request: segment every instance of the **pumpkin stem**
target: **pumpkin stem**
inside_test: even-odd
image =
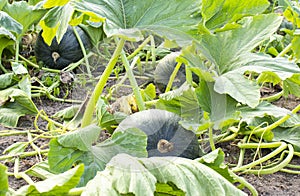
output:
[[[173,151],[174,147],[174,143],[167,141],[169,140],[161,139],[157,144],[157,150],[161,153],[165,153]]]
[[[60,56],[59,53],[55,52],[52,53],[52,58],[53,58],[55,65],[57,60],[57,59],[61,57]]]

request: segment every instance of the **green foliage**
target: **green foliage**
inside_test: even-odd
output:
[[[9,186],[8,181],[8,177],[6,173],[7,171],[7,167],[0,163],[0,195],[6,195],[6,194],[8,191]]]
[[[146,193],[153,196],[155,190],[162,194],[166,194],[168,190],[164,190],[160,184],[157,188],[157,183],[165,184],[171,182],[187,195],[196,195],[200,193],[207,195],[247,195],[235,187],[215,171],[208,167],[196,161],[177,157],[163,157],[141,158],[137,158],[124,154],[119,154],[111,159],[104,171],[98,172],[95,178],[88,183],[83,195],[92,195],[96,194],[101,195],[112,195],[132,193],[136,195],[143,195]]]
[[[47,162],[42,162],[18,175],[32,175],[45,180],[25,186],[18,190],[17,194],[73,195],[77,189],[72,188],[84,186],[78,194],[87,195],[146,195],[246,195],[232,184],[237,182],[249,188],[252,194],[257,193],[245,182],[231,171],[268,174],[285,168],[290,161],[295,151],[299,152],[299,115],[300,105],[291,111],[274,105],[263,100],[275,100],[272,94],[270,99],[261,97],[261,88],[275,85],[283,89],[277,95],[286,97],[292,94],[299,98],[300,73],[299,62],[300,55],[299,42],[299,4],[293,1],[276,1],[276,5],[266,0],[246,1],[223,0],[209,1],[148,0],[144,1],[131,0],[117,1],[76,0],[14,1],[10,4],[4,0],[0,0],[0,56],[10,46],[15,52],[15,58],[5,60],[5,66],[0,62],[1,71],[0,80],[0,125],[16,127],[20,117],[26,115],[39,115],[53,126],[46,132],[27,142],[17,142],[5,149],[5,160],[13,160],[16,154],[26,154],[25,150],[30,144],[40,156],[40,152],[33,144],[34,140],[45,135],[52,137]],[[76,105],[56,113],[53,118],[73,123],[72,126],[59,123],[40,113],[31,98],[42,92],[50,98],[53,92],[59,94],[60,74],[53,75],[45,73],[41,80],[30,76],[32,70],[28,71],[27,64],[37,69],[41,69],[28,59],[19,60],[19,44],[21,37],[38,24],[37,29],[42,28],[45,41],[49,46],[55,36],[59,43],[69,26],[81,26],[90,37],[93,46],[97,46],[106,37],[114,41],[115,52],[107,51],[111,58],[99,80],[89,101],[80,106]],[[126,71],[139,106],[136,116],[143,115],[144,105],[171,112],[180,116],[179,125],[197,134],[196,143],[202,145],[209,142],[212,152],[196,160],[170,157],[159,157],[147,158],[147,135],[136,127],[136,123],[130,123],[133,127],[120,131],[115,131],[110,138],[104,141],[99,141],[102,129],[113,132],[126,116],[122,113],[111,111],[109,100],[101,99],[104,87],[117,62],[121,66],[126,65]],[[156,87],[152,83],[142,89],[137,84],[131,68],[137,64],[142,65],[143,58],[152,60],[151,65],[155,66],[157,59],[163,56],[155,46],[153,34],[163,38],[160,47],[181,47],[181,51],[177,53],[176,60],[186,70],[181,74],[180,83],[186,82],[176,89],[157,96]],[[220,149],[215,150],[214,143],[233,140],[238,139],[241,152],[238,163],[232,170],[224,164],[224,152]],[[253,148],[257,152],[262,148],[275,148],[271,153],[243,166],[243,155],[245,148]],[[8,187],[6,166],[0,165],[0,194],[12,193]],[[129,58],[125,55],[124,46],[128,41],[144,41]],[[273,13],[277,5],[282,9],[283,15]],[[274,162],[271,158],[281,153],[280,161]],[[193,75],[197,75],[201,81],[193,81]],[[30,86],[34,82],[39,83],[42,87]],[[177,78],[165,78],[167,83]],[[268,166],[269,159],[274,165]],[[80,123],[83,128],[77,129]],[[257,165],[268,165],[261,168]],[[174,73],[172,65],[170,71]]]
[[[18,196],[19,195],[37,195],[41,194],[50,195],[64,195],[68,193],[70,189],[74,188],[77,185],[84,170],[84,168],[83,164],[81,164],[65,172],[51,177],[43,181],[38,182],[33,185],[30,185],[24,186],[17,191]]]
[[[27,2],[23,1],[17,2],[19,1],[15,1],[11,4],[7,4],[3,7],[3,11],[5,12],[20,24],[22,25],[22,32],[18,32],[18,33],[17,37],[19,38],[26,33],[31,26],[31,25],[36,24],[46,12],[46,10],[42,9],[41,6],[30,6]]]
[[[210,30],[214,30],[218,31],[226,29],[226,31],[228,27],[235,27],[240,26],[235,24],[235,22],[242,18],[246,16],[259,14],[265,11],[269,4],[268,0],[259,0],[250,2],[246,0],[234,1],[236,0],[219,0],[215,1],[203,0],[202,3],[202,7],[201,11],[203,18],[202,25]]]
[[[71,168],[73,164],[84,163],[85,165],[85,171],[80,184],[82,186],[95,176],[97,171],[102,171],[113,156],[119,153],[127,153],[139,157],[147,157],[146,144],[146,135],[141,131],[137,129],[129,129],[122,132],[114,133],[111,138],[103,142],[97,142],[98,138],[99,138],[101,129],[97,126],[91,125],[73,132],[60,136],[56,139],[52,139],[50,143],[50,151],[48,156],[50,169],[55,172],[64,172]]]
[[[0,91],[0,122],[1,124],[6,126],[15,127],[17,126],[18,120],[21,116],[26,116],[24,115],[29,114],[33,115],[37,114],[38,110],[33,102],[26,92],[23,91],[19,89],[11,88],[10,88]]]

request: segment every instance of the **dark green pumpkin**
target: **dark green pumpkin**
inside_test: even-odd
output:
[[[174,156],[183,157],[187,158],[192,159],[199,157],[199,152],[200,150],[198,141],[196,135],[191,131],[185,129],[178,123],[181,119],[178,115],[164,110],[154,109],[147,110],[135,113],[129,116],[120,123],[118,127],[115,131],[120,131],[135,127],[138,128],[147,134],[148,137],[147,144],[148,157],[159,156]]]
[[[78,61],[83,58],[83,54],[80,46],[72,27],[69,26],[59,45],[55,37],[49,47],[45,42],[42,36],[41,37],[42,31],[39,34],[36,42],[35,49],[35,54],[37,62],[41,62],[44,66],[55,69],[62,69],[66,67],[70,64]],[[76,31],[77,31],[86,49],[90,49],[91,45],[89,38],[85,32],[79,27],[76,27]]]

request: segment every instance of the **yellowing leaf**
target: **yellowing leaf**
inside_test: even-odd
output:
[[[86,15],[90,16],[89,20],[92,22],[105,22],[105,18],[101,17],[100,17],[96,14],[92,12],[87,11],[83,13],[87,14]]]
[[[42,28],[43,29],[42,36],[46,44],[51,45],[52,41],[55,36],[59,26],[59,24],[58,22],[54,28],[50,28],[46,25],[44,20],[43,19],[40,23],[40,25]]]
[[[63,6],[69,2],[71,0],[47,0],[45,4],[44,3],[44,8],[51,8],[57,6]]]
[[[82,23],[84,16],[84,14],[81,14],[80,16],[72,18],[70,22],[68,23],[72,26],[77,26]]]
[[[294,37],[291,43],[292,43],[292,49],[296,58],[299,59],[300,59],[300,49],[299,45],[300,41],[300,36],[297,35],[295,36]]]

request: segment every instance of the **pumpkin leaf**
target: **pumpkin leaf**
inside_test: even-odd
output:
[[[48,0],[44,3],[43,7],[44,5],[44,8],[51,8],[57,6],[63,6],[69,2],[71,0],[59,0],[61,1],[53,0]]]
[[[214,127],[217,128],[221,128],[236,121],[238,117],[239,113],[236,109],[237,102],[231,97],[225,94],[221,94],[215,91],[214,88],[214,83],[202,81],[199,87],[195,89],[199,105],[200,105],[204,111],[208,112],[210,116],[210,120],[214,123]]]
[[[215,0],[217,1],[203,0],[202,3],[202,7],[201,12],[203,16],[203,22],[206,27],[211,30],[215,30],[224,26],[224,25],[228,25],[233,22],[235,22],[243,17],[253,15],[259,14],[266,10],[269,6],[269,2],[266,0],[259,0],[250,2],[246,0],[234,1],[236,0]]]
[[[203,61],[200,57],[199,55],[195,54],[195,46],[189,46],[182,49],[182,51],[181,58],[191,71],[197,75],[202,79],[208,82],[213,82],[214,80],[214,74],[202,63]]]
[[[28,142],[17,142],[13,144],[6,148],[3,152],[4,154],[8,153],[10,155],[17,155],[23,153],[25,149],[26,149],[29,144]]]
[[[198,159],[199,162],[206,165],[211,168],[217,172],[225,178],[230,182],[233,183],[235,180],[230,174],[228,166],[224,164],[225,155],[221,148],[219,148],[205,155]]]
[[[293,145],[295,149],[295,151],[299,152],[300,150],[300,130],[298,126],[293,127],[288,129],[281,128],[279,127],[275,129],[273,129],[274,137],[272,141],[285,141]]]
[[[160,195],[160,194],[165,195],[169,195],[184,196],[185,194],[182,190],[178,189],[173,183],[169,182],[169,183],[165,184],[167,183],[156,183],[156,187],[155,194]]]
[[[7,1],[5,0],[0,0],[0,10],[2,10],[2,8],[6,5]]]
[[[91,125],[86,127],[59,137],[50,141],[50,150],[48,155],[49,165],[52,172],[62,172],[71,168],[73,164],[80,163],[85,163],[85,171],[82,177],[80,184],[82,186],[95,176],[97,171],[102,171],[113,156],[119,153],[126,153],[140,157],[147,157],[146,144],[146,135],[141,131],[137,129],[129,129],[123,132],[115,133],[108,139],[101,143],[97,143],[101,129],[95,125]]]
[[[23,64],[15,62],[12,62],[12,71],[17,75],[19,75],[28,74],[28,70],[25,68]]]
[[[132,193],[136,195],[143,195],[146,193],[149,195],[154,195],[154,193],[157,188],[157,183],[164,184],[171,183],[187,195],[223,195],[245,195],[247,194],[238,189],[228,181],[212,169],[202,164],[195,160],[191,160],[177,157],[162,157],[140,158],[136,158],[126,154],[118,154],[108,163],[104,171],[98,173],[95,178],[88,183],[87,187],[83,193],[83,195],[90,195],[94,194],[103,195],[110,192],[114,193],[109,195],[116,195]],[[163,191],[160,184],[158,186],[158,190]],[[108,186],[103,186],[102,182]]]
[[[71,106],[59,111],[52,116],[52,117],[57,118],[63,119],[65,120],[69,120],[73,118],[76,114],[80,108],[80,105],[73,105]]]
[[[19,89],[11,88],[10,88],[0,91],[0,124],[7,126],[13,127],[17,127],[18,119],[22,116],[27,115],[25,114],[33,115],[37,114],[38,110],[27,93]]]
[[[214,89],[217,93],[222,94],[227,94],[229,95],[237,101],[247,105],[253,108],[257,106],[259,104],[260,96],[260,90],[259,86],[255,83],[245,78],[243,75],[239,74],[232,74],[232,72],[228,72],[216,78]]]
[[[8,191],[9,186],[8,183],[8,177],[6,171],[7,173],[7,167],[4,165],[0,163],[0,195],[6,195],[6,194]]]
[[[286,98],[289,94],[292,94],[298,97],[300,97],[299,87],[300,85],[299,79],[296,77],[299,77],[299,73],[298,76],[290,78],[284,81],[283,82],[283,94]]]
[[[2,28],[1,26],[0,28],[0,54],[2,57],[2,53],[5,48],[11,45],[14,45],[15,41],[16,38],[15,38],[13,34],[12,34],[8,31],[7,30]],[[3,31],[5,31],[5,34],[3,34]],[[10,37],[14,38],[12,39],[8,38]],[[0,58],[0,64],[1,62],[2,58],[1,60]]]
[[[43,181],[36,182],[35,184],[23,186],[17,192],[18,195],[38,195],[42,194],[49,195],[67,195],[70,189],[74,188],[77,185],[84,170],[84,165],[80,164],[69,170],[61,174],[53,176]]]
[[[280,24],[281,24],[282,18],[276,14],[267,14],[265,15],[259,15],[251,17],[244,17],[239,21],[240,27],[232,30],[221,32],[214,34],[206,34],[202,36],[202,39],[198,40],[198,47],[209,61],[213,63],[216,67],[215,71],[216,70],[219,75],[223,74],[231,70],[233,70],[241,66],[240,62],[243,61],[244,56],[250,55],[251,50],[257,46],[263,41],[271,36],[275,32],[276,32]]]
[[[111,113],[110,110],[111,106],[107,105],[103,99],[98,99],[96,106],[96,114],[98,125],[109,130],[111,130],[111,126],[114,125],[116,125],[123,120],[127,116],[126,114],[121,112],[117,112]]]
[[[29,175],[37,177],[44,180],[52,177],[56,175],[50,172],[50,170],[49,165],[47,161],[42,161],[44,162],[40,162],[31,167],[30,169],[26,170],[26,172],[25,173]]]
[[[186,84],[184,84],[179,88],[169,92],[160,95],[158,103],[156,104],[156,108],[166,110],[177,114],[183,118],[187,120],[195,121],[199,121],[202,117],[202,109],[199,107],[195,91],[192,87]]]
[[[68,3],[67,5],[55,7],[48,11],[45,16],[41,19],[40,24],[43,30],[42,35],[44,39],[45,43],[46,43],[50,46],[54,37],[56,37],[58,44],[62,40],[63,36],[67,30],[69,21],[70,21],[74,11],[74,8]]]
[[[0,10],[0,27],[1,27],[9,31],[16,33],[16,35],[21,34],[23,27],[22,25],[10,16],[5,12]]]
[[[22,31],[21,33],[18,33],[18,37],[21,37],[28,29],[31,25],[38,22],[46,12],[47,11],[42,9],[38,6],[31,6],[25,1],[18,1],[20,2],[15,1],[14,2],[10,4],[6,4],[3,9],[6,13],[17,21],[23,26]]]
[[[258,106],[254,108],[250,108],[246,106],[239,107],[237,108],[241,113],[240,112],[241,117],[241,121],[245,122],[249,125],[256,126],[260,125],[256,123],[254,117],[258,118],[262,118],[266,116],[271,116],[274,118],[274,122],[275,121],[286,115],[291,115],[291,117],[284,123],[279,126],[290,126],[290,127],[294,126],[298,123],[300,119],[299,115],[294,114],[293,116],[291,112],[291,111],[287,109],[279,107],[267,102],[261,102]]]
[[[150,83],[145,89],[141,89],[141,93],[144,101],[150,101],[154,99],[155,99],[156,95],[156,89],[154,84],[152,83]]]
[[[294,35],[294,37],[291,42],[292,46],[292,49],[294,53],[296,58],[299,59],[300,59],[300,47],[299,49],[300,42],[300,38],[299,33],[298,35]]]
[[[178,45],[185,45],[191,43],[191,37],[185,33],[195,30],[194,25],[198,23],[199,19],[195,14],[199,8],[198,2],[194,0],[179,1],[175,0],[164,1],[162,0],[135,1],[129,0],[122,1],[116,0],[106,2],[91,0],[84,1],[82,0],[74,2],[76,9],[83,7],[84,10],[92,12],[107,19],[104,24],[104,31],[108,37],[115,36],[119,36],[134,41],[138,41],[143,38],[141,32],[142,30],[150,31],[166,38],[172,41],[176,41]]]
[[[12,73],[8,73],[4,74],[1,74],[0,77],[0,90],[4,89],[8,87],[13,84],[13,80],[14,74]]]
[[[275,80],[278,78],[283,81],[287,79],[292,77],[295,74],[300,73],[300,69],[297,64],[292,61],[291,61],[286,58],[276,57],[277,58],[272,58],[266,55],[254,54],[250,54],[248,55],[243,57],[242,59],[243,59],[240,63],[241,66],[233,71],[233,75],[238,73],[243,74],[247,71],[249,71],[261,74],[261,73],[265,73],[272,72],[276,76]]]

